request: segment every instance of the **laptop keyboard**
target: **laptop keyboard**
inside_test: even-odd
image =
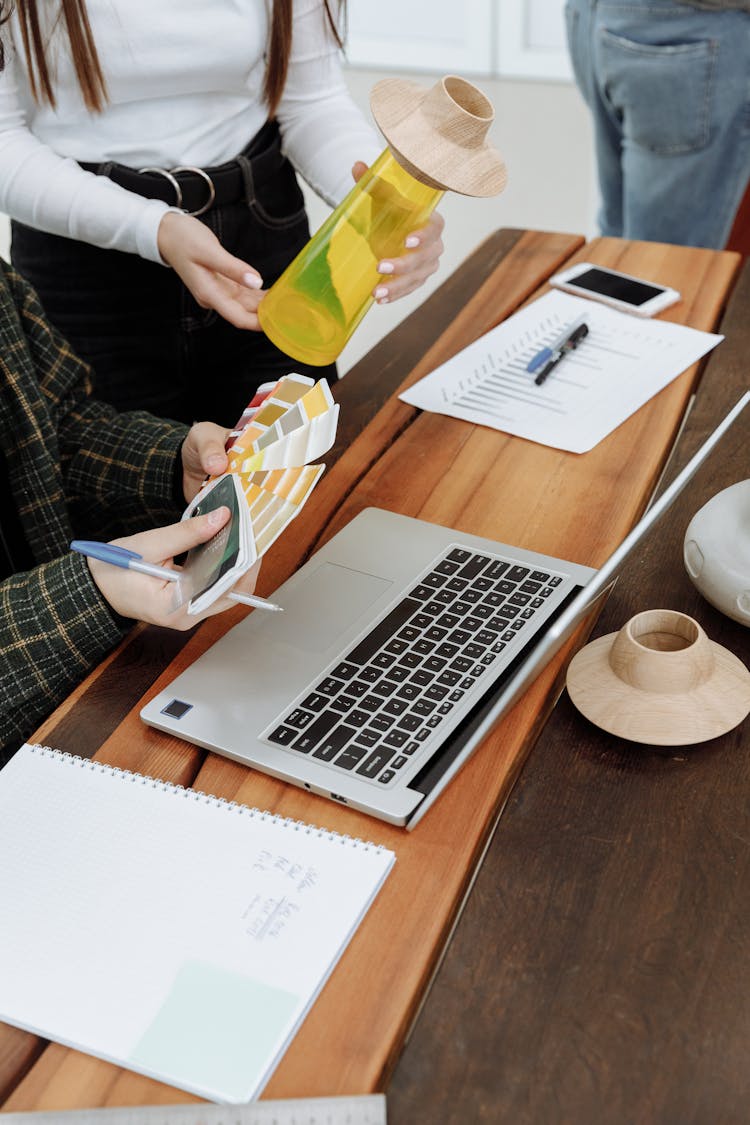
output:
[[[426,741],[540,611],[563,579],[558,575],[459,547],[451,547],[416,586],[331,669],[321,677],[265,738],[270,742],[387,786],[421,749]]]

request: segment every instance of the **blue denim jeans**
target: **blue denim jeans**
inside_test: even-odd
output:
[[[599,226],[603,235],[720,248],[724,246],[750,176],[750,13],[731,9],[709,10],[667,0],[567,0],[566,11],[568,41],[576,80],[593,117],[600,197]]]
[[[258,385],[292,371],[335,382],[336,366],[310,367],[286,356],[261,332],[238,330],[213,310],[201,308],[173,270],[134,255],[105,249],[12,223],[11,257],[14,265],[36,288],[48,318],[67,339],[78,355],[92,365],[96,378],[95,395],[122,410],[142,409],[180,421],[211,420],[230,427],[235,424]],[[268,288],[310,237],[302,194],[289,161],[279,156],[265,163],[263,178],[247,176],[244,199],[209,211],[201,217],[228,251],[256,266]]]

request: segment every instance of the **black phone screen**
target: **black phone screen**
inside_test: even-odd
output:
[[[240,516],[237,495],[232,477],[226,476],[218,481],[193,511],[192,516],[202,515],[223,505],[230,509],[230,518],[217,534],[208,541],[190,550],[185,563],[184,571],[190,583],[191,601],[209,590],[236,564],[240,546]]]
[[[596,268],[591,268],[570,279],[571,285],[625,302],[634,306],[641,306],[664,291],[662,287],[656,286]]]

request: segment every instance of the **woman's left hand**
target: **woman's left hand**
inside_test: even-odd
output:
[[[404,254],[382,260],[378,264],[378,271],[384,278],[373,291],[374,298],[380,304],[385,304],[409,294],[419,287],[437,270],[443,250],[442,234],[445,223],[441,215],[433,212],[424,228],[410,233],[405,240]],[[353,177],[357,182],[368,168],[363,162],[357,162],[352,169]]]

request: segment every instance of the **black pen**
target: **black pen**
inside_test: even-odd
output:
[[[539,386],[543,383],[550,373],[567,353],[576,349],[581,342],[587,335],[589,331],[587,324],[583,323],[575,327],[567,338],[553,352],[552,356],[535,378],[535,385]]]

